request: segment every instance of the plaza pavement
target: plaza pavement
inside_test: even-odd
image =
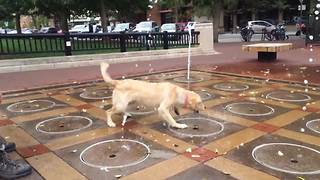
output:
[[[278,53],[278,61],[262,62],[257,61],[257,53],[241,52],[241,45],[247,43],[223,43],[215,44],[215,50],[221,54],[209,55],[202,55],[192,56],[192,68],[199,66],[204,69],[208,69],[220,72],[262,77],[268,79],[277,79],[293,81],[302,83],[307,81],[311,84],[320,84],[320,78],[318,78],[320,71],[320,50],[319,46],[305,46],[303,39],[291,41],[294,45],[294,49],[290,51]],[[100,71],[98,66],[90,66],[86,67],[70,68],[60,69],[42,70],[22,72],[6,73],[0,73],[0,91],[4,92],[13,91],[51,86],[76,82],[83,82],[101,79]],[[125,77],[133,75],[178,69],[186,69],[187,65],[187,57],[178,57],[180,58],[161,59],[150,61],[143,61],[112,64],[109,73],[116,78]]]

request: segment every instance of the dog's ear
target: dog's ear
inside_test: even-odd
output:
[[[175,105],[174,107],[174,111],[176,115],[180,116],[180,114],[177,107]]]

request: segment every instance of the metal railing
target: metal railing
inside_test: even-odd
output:
[[[174,33],[162,32],[164,33],[156,32],[151,33],[84,33],[70,34],[68,33],[62,34],[4,34],[0,35],[0,55],[34,54],[41,53],[63,53],[66,55],[72,55],[73,52],[82,52],[100,50],[107,50],[123,52],[131,51],[155,49],[166,49],[178,47],[187,47],[189,40],[189,36],[188,32],[178,32]],[[192,32],[191,37],[191,45],[199,45],[198,39],[200,32]]]

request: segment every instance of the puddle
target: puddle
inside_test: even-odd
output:
[[[122,168],[136,165],[146,160],[150,155],[150,148],[145,144],[141,142],[133,140],[127,139],[112,139],[114,140],[109,140],[96,143],[84,149],[80,155],[80,160],[88,166],[98,168],[105,168],[109,169],[116,168]]]
[[[48,100],[32,100],[28,101],[25,101],[12,104],[7,107],[7,110],[11,112],[21,112],[25,113],[32,112],[36,112],[46,110],[51,108],[55,106],[56,104],[55,102]]]
[[[204,78],[202,77],[195,76],[191,76],[190,79],[186,79],[188,78],[185,76],[181,76],[183,77],[177,77],[173,79],[175,82],[184,83],[196,83],[204,81]]]
[[[263,104],[246,102],[241,102],[243,103],[235,103],[227,105],[225,108],[228,111],[235,114],[249,116],[265,116],[273,114],[276,111],[271,107]]]
[[[111,98],[112,94],[112,90],[110,89],[107,88],[103,89],[90,89],[86,90],[80,94],[80,97],[85,99],[96,100],[106,99]]]
[[[142,105],[137,105],[135,102],[134,104],[130,104],[127,109],[127,112],[132,115],[146,115],[151,114],[155,112],[155,109],[154,108],[146,107]]]
[[[245,85],[237,83],[218,83],[220,84],[215,84],[213,87],[213,88],[224,91],[243,91],[249,89],[249,86],[247,85]]]
[[[275,100],[279,101],[296,102],[310,101],[311,99],[311,97],[305,94],[299,93],[294,92],[294,93],[283,91],[275,91],[277,92],[272,92],[268,94],[267,94],[266,98]]]
[[[310,129],[312,131],[318,133],[320,133],[320,119],[316,119],[314,120],[309,121],[306,123],[306,127]]]
[[[91,126],[93,122],[92,121],[92,120],[86,117],[80,116],[63,116],[61,117],[57,117],[49,119],[46,120],[41,122],[36,125],[36,130],[39,132],[49,134],[59,134],[70,133],[82,130],[87,128]]]
[[[212,119],[200,117],[188,117],[186,118],[181,118],[177,120],[177,122],[187,124],[188,128],[183,129],[179,129],[168,126],[170,127],[168,127],[170,131],[175,133],[180,136],[189,137],[207,137],[219,134],[220,133],[224,130],[224,125],[221,123]]]
[[[215,96],[206,91],[202,90],[197,90],[199,91],[194,91],[198,94],[199,94],[202,100],[202,101],[206,101],[211,99],[215,97]]]
[[[263,144],[258,146],[253,149],[252,153],[252,157],[260,164],[271,169],[287,173],[296,174],[320,174],[320,151],[304,146],[296,144],[284,143],[269,143],[267,144]]]

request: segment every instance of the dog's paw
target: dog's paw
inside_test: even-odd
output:
[[[184,124],[176,124],[174,127],[181,129],[184,129],[188,127],[188,125]]]
[[[107,123],[109,127],[116,127],[116,124],[113,122],[109,122]]]

